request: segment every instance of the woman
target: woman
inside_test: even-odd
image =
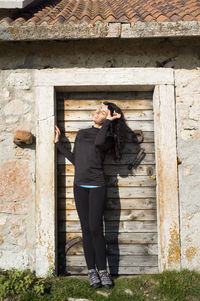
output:
[[[75,165],[75,172],[73,189],[76,207],[80,221],[82,231],[84,255],[88,269],[88,274],[90,281],[90,287],[95,288],[100,287],[108,289],[113,287],[113,282],[109,274],[106,269],[106,247],[105,238],[103,232],[103,223],[102,219],[105,206],[106,196],[106,187],[103,169],[103,160],[107,151],[113,151],[114,159],[120,159],[122,154],[122,149],[125,143],[127,125],[126,125],[123,113],[119,107],[113,103],[104,101],[101,106],[97,108],[92,118],[94,124],[92,127],[81,129],[77,132],[73,152],[65,148],[64,144],[59,140],[60,134],[59,128],[55,125],[55,144],[62,154]]]

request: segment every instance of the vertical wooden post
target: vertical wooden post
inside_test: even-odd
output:
[[[168,269],[180,269],[180,247],[179,224],[178,184],[176,144],[175,115],[174,85],[156,85],[154,91],[153,99],[154,113],[154,123],[156,167],[157,188],[156,186],[157,202],[158,239],[159,271],[161,271]]]

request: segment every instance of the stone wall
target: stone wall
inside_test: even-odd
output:
[[[20,129],[31,131],[35,136],[35,108],[34,99],[32,91],[32,77],[31,72],[17,71],[0,72],[0,84],[1,88],[0,97],[0,166],[0,268],[8,268],[15,267],[19,269],[29,267],[34,269],[35,253],[34,247],[35,241],[35,200],[34,196],[35,182],[35,143],[25,146],[18,146],[13,143],[13,137],[15,130]]]
[[[20,268],[30,267],[35,270],[35,141],[29,146],[18,146],[13,143],[13,134],[16,129],[23,129],[31,131],[34,136],[36,129],[35,110],[35,98],[33,86],[33,73],[35,69],[52,68],[84,67],[88,68],[101,67],[170,67],[174,68],[176,90],[177,148],[178,156],[182,163],[178,165],[181,237],[181,267],[200,269],[199,237],[200,219],[199,194],[200,150],[200,118],[199,114],[200,90],[200,80],[199,55],[200,42],[194,38],[189,40],[161,39],[121,40],[71,41],[63,42],[59,41],[42,44],[38,42],[13,42],[0,44],[0,94],[0,223],[0,268],[7,268],[15,267]]]

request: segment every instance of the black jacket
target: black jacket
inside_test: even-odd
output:
[[[59,150],[75,167],[74,184],[91,185],[105,185],[105,181],[103,167],[103,163],[105,156],[106,151],[114,145],[114,137],[109,134],[109,128],[112,121],[106,118],[101,128],[97,128],[93,126],[89,128],[81,129],[78,131],[75,140],[73,152],[66,148],[66,144],[60,141],[56,142],[56,146]]]

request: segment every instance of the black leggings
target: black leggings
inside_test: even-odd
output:
[[[105,206],[106,194],[106,186],[103,186],[95,188],[88,188],[79,186],[74,183],[74,195],[76,207],[80,221],[82,231],[83,243],[83,248],[86,262],[88,269],[94,269],[96,263],[98,270],[106,269],[106,245],[104,236],[103,231],[103,215]]]

